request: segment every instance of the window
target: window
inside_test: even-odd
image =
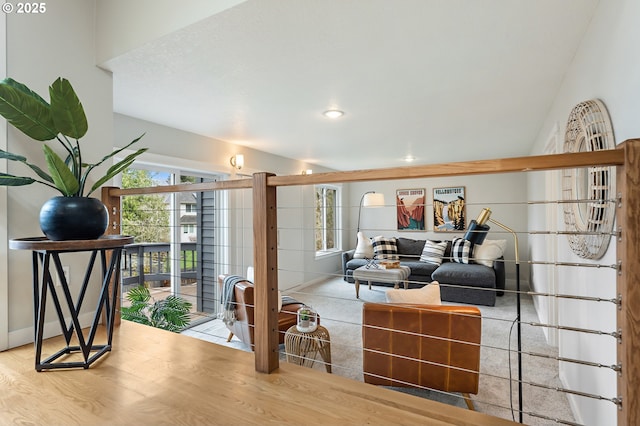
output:
[[[315,187],[315,248],[318,255],[322,252],[339,250],[340,240],[339,242],[338,225],[337,202],[339,195],[338,188],[329,186],[320,185]]]

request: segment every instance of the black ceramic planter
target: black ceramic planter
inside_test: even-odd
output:
[[[40,227],[48,239],[56,241],[69,240],[97,239],[104,234],[108,223],[108,212],[104,204],[99,199],[84,197],[70,197],[58,196],[47,201],[42,207],[40,213]]]

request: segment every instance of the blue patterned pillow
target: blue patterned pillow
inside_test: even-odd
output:
[[[452,241],[451,253],[452,261],[464,264],[468,264],[471,250],[471,242],[462,238],[454,238]]]
[[[399,260],[399,256],[397,253],[397,248],[396,239],[393,237],[387,237],[377,236],[372,239],[372,243],[376,261],[377,260]]]

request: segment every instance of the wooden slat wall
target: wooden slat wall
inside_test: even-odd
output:
[[[197,236],[198,252],[198,278],[197,289],[199,297],[198,306],[198,311],[209,313],[217,313],[217,308],[219,304],[217,292],[217,274],[215,262],[215,250],[220,248],[216,247],[215,234],[215,203],[216,193],[212,191],[205,191],[200,193],[200,197],[198,197],[198,231]]]

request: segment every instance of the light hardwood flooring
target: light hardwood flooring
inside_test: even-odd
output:
[[[478,413],[403,394],[318,371],[283,362],[274,374],[255,373],[253,354],[221,346],[189,337],[124,321],[115,332],[113,350],[88,369],[34,371],[34,346],[28,345],[0,353],[0,424],[67,425],[144,425],[285,424],[337,424],[505,425],[514,423]],[[65,342],[58,337],[45,341],[45,352],[54,353]]]

